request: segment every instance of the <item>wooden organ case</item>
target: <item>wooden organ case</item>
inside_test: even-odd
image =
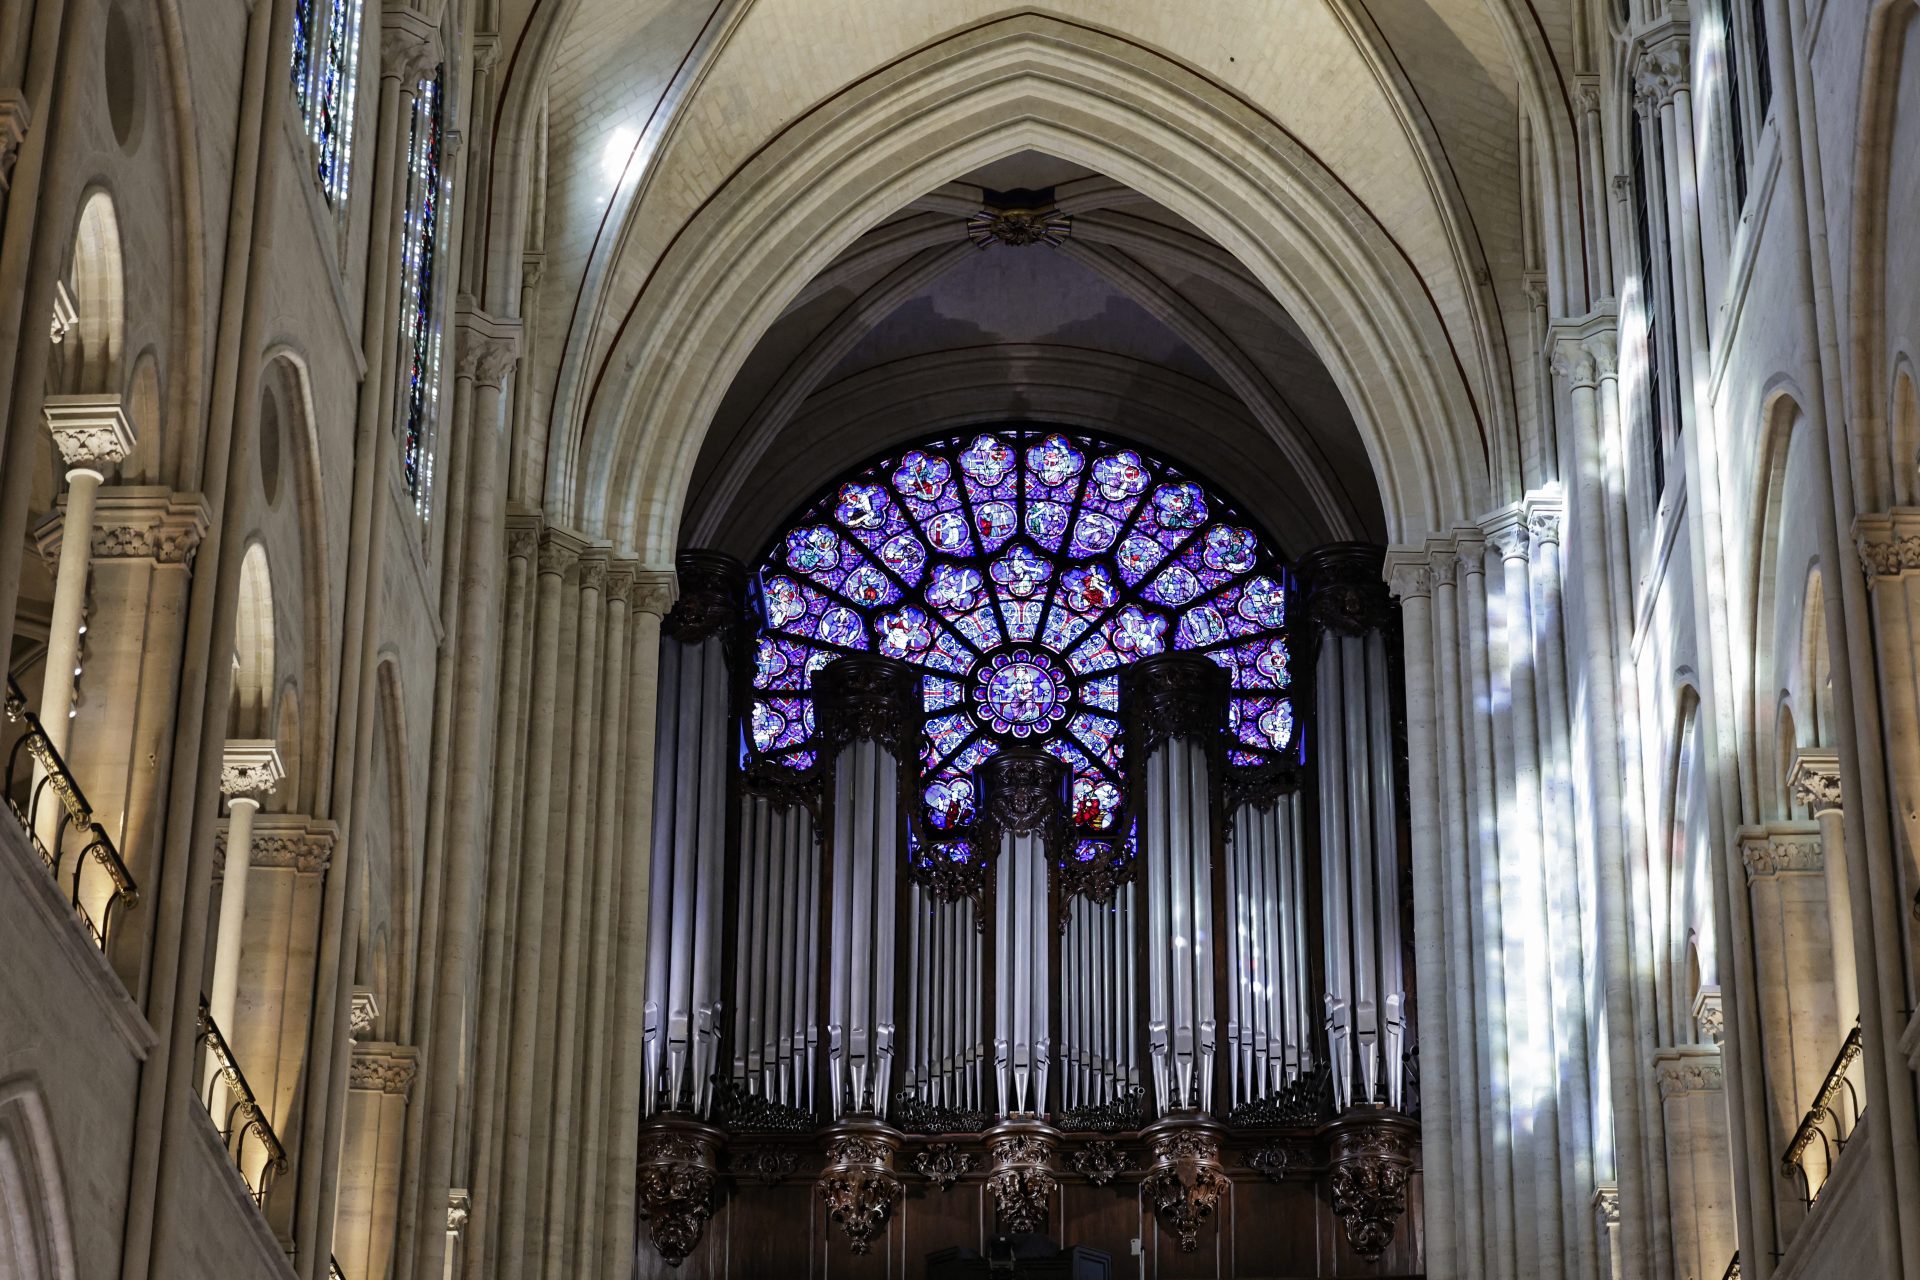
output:
[[[637,1161],[640,1276],[1416,1276],[1423,1273],[1420,1139],[1398,642],[1377,548],[1342,543],[1295,562],[1306,629],[1294,679],[1307,751],[1283,768],[1236,770],[1224,750],[1228,699],[1220,666],[1183,652],[1145,658],[1122,669],[1132,847],[1091,857],[1077,840],[1063,765],[1042,750],[1009,745],[980,765],[978,815],[934,852],[909,815],[920,772],[921,680],[910,666],[875,654],[843,656],[811,674],[821,752],[811,771],[742,767],[738,721],[749,633],[743,566],[710,552],[682,555],[682,594],[663,639],[643,1064],[648,1085]]]

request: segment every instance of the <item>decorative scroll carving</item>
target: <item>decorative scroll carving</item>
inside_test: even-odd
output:
[[[1363,1259],[1377,1259],[1390,1245],[1406,1207],[1406,1192],[1411,1170],[1411,1144],[1417,1131],[1409,1122],[1385,1116],[1342,1120],[1335,1133],[1331,1183],[1333,1211],[1341,1218],[1350,1245]]]
[[[874,1238],[882,1233],[903,1188],[890,1166],[898,1137],[876,1129],[840,1133],[830,1138],[827,1155],[828,1165],[816,1185],[832,1221],[843,1229],[855,1254],[868,1254]]]
[[[739,560],[720,552],[687,549],[675,557],[680,596],[662,622],[662,633],[686,645],[696,645],[717,634],[730,641],[744,625],[747,569]]]
[[[256,817],[251,846],[250,863],[252,867],[290,870],[303,874],[321,874],[329,867],[337,836],[335,824],[292,815],[262,814]],[[215,832],[216,872],[224,867],[226,831],[223,826]]]
[[[944,903],[967,897],[983,904],[988,892],[988,869],[990,861],[981,857],[970,847],[967,861],[959,861],[936,848],[910,863],[909,875],[925,887],[935,900]],[[985,911],[977,911],[975,924],[977,930],[984,930]]]
[[[986,1181],[1002,1226],[1010,1234],[1029,1234],[1041,1231],[1047,1223],[1051,1200],[1060,1187],[1051,1167],[1058,1140],[1051,1131],[1024,1121],[1001,1125],[989,1136],[992,1171]]]
[[[1117,844],[1100,844],[1107,852],[1082,861],[1075,857],[1062,857],[1055,860],[1061,886],[1060,907],[1055,924],[1059,932],[1064,933],[1069,925],[1071,898],[1078,896],[1096,904],[1111,905],[1119,886],[1133,881],[1136,865]]]
[[[712,1212],[718,1181],[719,1132],[676,1116],[651,1122],[641,1135],[637,1190],[638,1212],[647,1223],[655,1247],[670,1266],[678,1266],[696,1247]]]
[[[904,1132],[930,1134],[976,1133],[984,1131],[994,1120],[986,1111],[971,1111],[931,1104],[919,1098],[915,1093],[902,1089],[895,1094],[888,1110],[894,1126]]]
[[[1255,768],[1229,768],[1224,775],[1226,826],[1227,838],[1231,838],[1236,820],[1242,810],[1249,807],[1264,812],[1271,811],[1282,798],[1300,793],[1304,781],[1304,771],[1296,759],[1289,758]]]
[[[912,1166],[915,1171],[944,1192],[949,1190],[963,1177],[972,1171],[978,1163],[978,1156],[951,1143],[933,1143],[915,1154]]]
[[[774,1186],[793,1176],[799,1170],[800,1153],[791,1147],[781,1146],[754,1146],[734,1151],[729,1160],[734,1176],[768,1187]]]
[[[1144,1086],[1129,1086],[1119,1096],[1108,1102],[1076,1108],[1064,1112],[1058,1117],[1057,1128],[1072,1132],[1085,1131],[1115,1133],[1136,1132],[1144,1127],[1148,1118]]]
[[[1182,1120],[1156,1126],[1149,1136],[1156,1160],[1141,1182],[1141,1192],[1165,1229],[1174,1235],[1182,1252],[1196,1252],[1200,1228],[1214,1215],[1229,1183],[1221,1167],[1217,1131],[1207,1123]]]
[[[1244,1165],[1276,1183],[1285,1180],[1288,1176],[1315,1164],[1315,1154],[1310,1146],[1299,1142],[1278,1140],[1254,1148],[1245,1154]]]
[[[1104,1187],[1110,1183],[1123,1171],[1133,1168],[1136,1164],[1133,1155],[1111,1140],[1094,1140],[1072,1153],[1069,1158],[1070,1167],[1095,1187]]]
[[[1320,629],[1344,635],[1361,635],[1387,626],[1393,617],[1393,604],[1382,575],[1385,549],[1368,543],[1344,542],[1318,547],[1297,561],[1295,567],[1304,585],[1306,616]]]
[[[743,787],[748,794],[764,797],[778,810],[801,808],[811,814],[815,843],[824,837],[821,808],[823,801],[818,777],[780,765],[756,760],[746,766],[743,776]]]
[[[911,665],[881,655],[843,655],[820,670],[814,678],[817,723],[823,739],[834,748],[869,738],[900,755],[913,751],[919,733],[922,710],[919,678]]]
[[[1127,709],[1129,721],[1129,759],[1143,762],[1158,745],[1172,738],[1189,737],[1212,743],[1219,738],[1226,721],[1228,679],[1224,670],[1204,657],[1186,653],[1166,653],[1139,661],[1122,671],[1122,706]]]

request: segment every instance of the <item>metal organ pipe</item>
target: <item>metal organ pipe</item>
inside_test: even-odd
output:
[[[742,946],[736,967],[733,1081],[745,1093],[804,1113],[812,1108],[808,1043],[815,1038],[813,969],[808,965],[818,913],[811,886],[819,863],[812,814],[800,799],[766,778],[748,779],[741,799],[739,912],[736,927]]]
[[[1403,1107],[1406,1055],[1404,937],[1400,907],[1400,824],[1387,630],[1393,609],[1380,574],[1380,549],[1340,543],[1309,555],[1300,566],[1309,583],[1308,612],[1321,633],[1314,680],[1321,829],[1321,865],[1326,979],[1326,1030],[1336,1109],[1381,1103]]]
[[[999,1115],[1035,1115],[1047,1109],[1052,1057],[1052,1000],[1058,983],[1052,970],[1049,877],[1053,851],[1060,846],[1065,820],[1065,769],[1057,759],[1037,749],[1006,748],[985,765],[985,810],[979,839],[997,850],[994,866],[995,962],[994,1061]],[[1071,988],[1061,991],[1063,1019],[1074,1017],[1081,1002]]]

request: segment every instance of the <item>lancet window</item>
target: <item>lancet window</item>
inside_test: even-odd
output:
[[[437,310],[437,264],[442,185],[441,170],[444,110],[444,67],[431,78],[421,81],[414,101],[408,144],[408,188],[403,231],[401,337],[405,363],[400,391],[403,411],[402,457],[407,488],[421,514],[426,512],[432,488],[432,430],[437,411],[441,333]]]
[[[323,196],[335,209],[343,209],[349,188],[363,7],[364,0],[294,0],[292,71],[294,97],[314,148],[316,174]]]

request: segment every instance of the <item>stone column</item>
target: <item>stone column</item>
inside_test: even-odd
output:
[[[349,1063],[348,1097],[332,1254],[348,1277],[387,1277],[392,1266],[401,1186],[401,1165],[407,1113],[419,1058],[413,1047],[391,1043],[355,1041]]]
[[[1795,802],[1811,807],[1819,829],[1825,882],[1837,1029],[1841,1037],[1859,1020],[1861,1008],[1853,925],[1852,900],[1846,854],[1839,756],[1828,751],[1795,751],[1788,782]]]
[[[1808,823],[1780,823],[1741,829],[1740,842],[1752,928],[1757,1013],[1768,1087],[1768,1151],[1777,1153],[1785,1148],[1818,1090],[1844,1033],[1836,1023],[1831,961],[1832,949],[1822,848],[1818,827]],[[1806,1211],[1795,1186],[1780,1178],[1773,1179],[1774,1211],[1786,1244]]]
[[[133,450],[134,435],[118,395],[49,396],[45,406],[46,424],[67,468],[66,527],[87,530],[89,536],[69,543],[58,564],[39,710],[45,733],[57,753],[66,753],[91,555],[96,494],[108,468],[121,461]]]
[[[1730,1172],[1728,1120],[1719,1048],[1707,1044],[1656,1049],[1653,1066],[1665,1116],[1667,1167],[1676,1275],[1707,1278],[1721,1275],[1737,1246],[1733,1208],[1734,1188]]]
[[[239,984],[248,883],[251,864],[253,823],[263,797],[271,793],[284,773],[276,745],[270,740],[229,740],[224,752],[220,783],[230,814],[209,1001],[211,1016],[223,1035],[231,1035],[235,1022],[236,1000]],[[210,1090],[218,1078],[218,1070],[209,1064],[207,1079]]]

